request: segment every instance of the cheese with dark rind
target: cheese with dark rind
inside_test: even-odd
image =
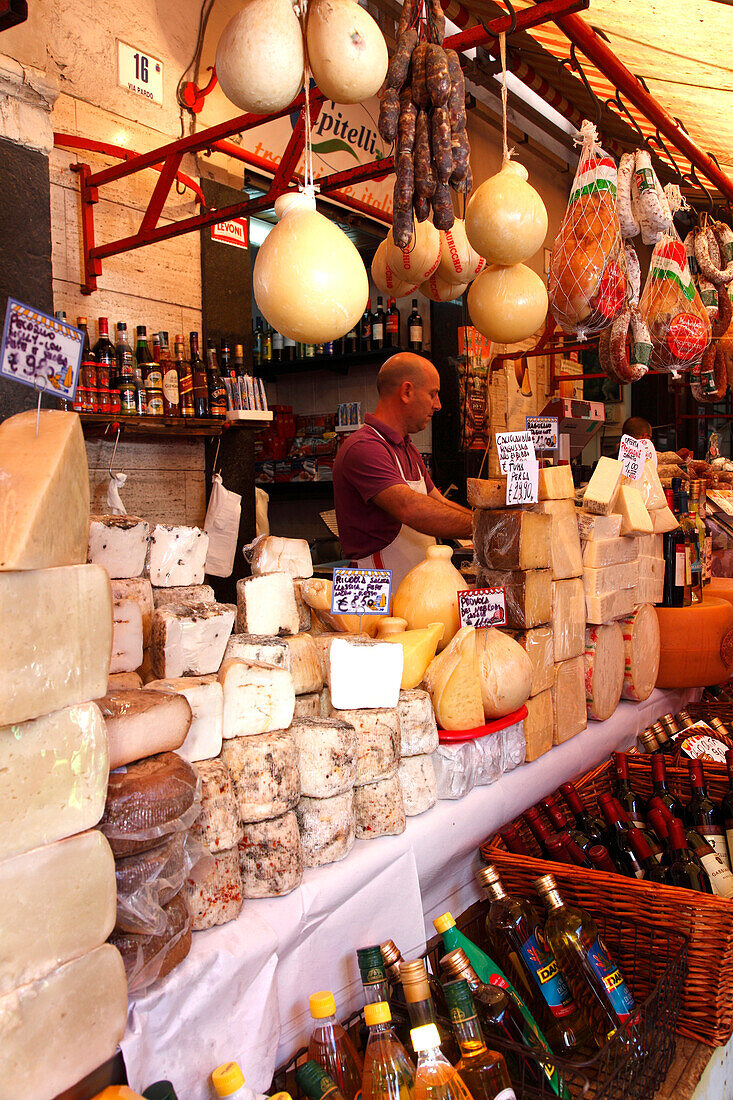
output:
[[[505,591],[505,600],[508,626],[515,629],[529,629],[549,622],[551,618],[552,600],[552,571],[548,569],[506,571],[481,567],[478,572],[477,587],[503,587]]]
[[[213,853],[234,848],[241,838],[242,829],[232,780],[226,765],[219,759],[196,762],[194,769],[200,780],[200,789],[201,811],[191,831],[199,837],[206,848]]]
[[[611,717],[620,702],[624,678],[625,661],[624,654],[624,640],[621,627],[617,622],[603,625],[589,625],[586,630],[585,655],[585,678],[587,711],[589,720],[603,721]]]
[[[179,677],[183,675],[205,675],[217,672],[222,662],[227,643],[234,624],[236,610],[233,605],[213,603],[188,606],[179,605],[154,610],[150,652],[152,669],[158,678]]]
[[[127,856],[155,847],[167,836],[190,826],[180,820],[194,805],[198,778],[191,765],[172,752],[166,752],[146,758],[110,774],[105,809],[100,824],[101,831],[107,836],[115,856]]]
[[[500,477],[487,479],[467,478],[467,499],[469,507],[480,509],[504,509],[506,505],[507,477]]]
[[[107,686],[107,694],[124,690],[140,690],[143,686],[143,682],[138,672],[134,672],[110,674]]]
[[[131,515],[90,515],[89,520],[87,560],[103,567],[111,578],[116,579],[137,577],[143,572],[147,555],[150,532],[150,525],[139,517]]]
[[[301,884],[303,869],[303,858],[296,814],[291,811],[273,819],[246,823],[243,830],[243,837],[238,846],[244,898],[257,898],[281,896],[290,892]]]
[[[582,576],[583,565],[575,504],[573,499],[552,499],[539,502],[532,509],[540,514],[549,515],[551,519],[551,566],[554,580],[559,580]]]
[[[370,839],[387,835],[397,835],[405,831],[406,823],[405,809],[399,777],[396,773],[391,777],[357,787],[354,792],[354,803],[357,839]]]
[[[179,893],[163,908],[166,923],[163,932],[156,934],[146,934],[122,932],[113,932],[109,941],[122,955],[129,991],[138,992],[145,989],[171,972],[189,954],[191,943],[191,918],[183,895]]]
[[[227,643],[223,660],[238,659],[249,663],[269,665],[290,671],[291,665],[289,648],[284,638],[235,633],[231,635]]]
[[[0,709],[0,725],[19,723],[104,694],[106,690],[112,642],[112,602],[109,578],[104,569],[96,565],[80,565],[55,569],[0,573]]]
[[[205,532],[196,527],[156,524],[151,531],[145,565],[146,574],[154,587],[168,587],[196,585],[204,583],[205,565],[209,539]]]
[[[400,757],[400,728],[397,708],[344,710],[332,708],[332,717],[340,719],[354,729],[356,737],[356,765],[354,785],[358,786],[391,776],[396,772]]]
[[[306,867],[320,866],[341,860],[350,852],[355,840],[354,792],[350,790],[343,794],[326,799],[301,798],[296,809],[304,863]]]
[[[174,751],[183,744],[191,723],[191,708],[183,696],[169,695],[147,689],[130,689],[111,692],[97,701],[105,721],[109,748],[110,771],[158,753]]]
[[[420,815],[433,806],[437,800],[437,784],[432,757],[429,753],[405,758],[399,764],[398,774],[402,795],[405,815],[408,817]]]
[[[181,890],[185,881],[188,864],[185,848],[185,833],[176,833],[164,839],[162,843],[147,851],[115,860],[114,865],[117,890],[117,913],[115,930],[147,934],[161,933],[165,927],[165,916],[161,911]]]
[[[300,782],[298,768],[298,754],[294,738],[288,730],[231,739],[224,742],[221,759],[231,776],[240,819],[244,823],[279,817],[296,806],[300,793]]]
[[[501,509],[495,511],[479,510],[473,513],[473,538],[476,557],[481,564],[491,569],[512,570],[533,570],[549,568],[551,563],[551,519],[547,516],[525,510]]]
[[[312,798],[327,798],[344,793],[354,786],[357,764],[357,736],[354,727],[339,718],[318,718],[293,719],[290,731],[297,747],[301,794]]]
[[[234,848],[218,852],[212,856],[213,866],[205,877],[189,878],[184,888],[184,896],[191,918],[193,931],[202,931],[228,922],[238,917],[243,905],[243,888],[238,848]]]

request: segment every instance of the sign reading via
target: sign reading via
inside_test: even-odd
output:
[[[504,625],[506,621],[505,592],[503,587],[497,588],[484,588],[460,591],[458,592],[460,627],[471,626],[479,629]]]
[[[331,609],[331,614],[378,615],[385,615],[389,614],[392,570],[375,570],[339,568],[334,570],[333,579]]]
[[[0,375],[51,395],[73,400],[83,349],[84,334],[80,330],[9,297],[0,352]]]
[[[532,417],[526,416],[526,428],[530,432],[534,442],[535,450],[554,451],[559,448],[558,427],[558,417]]]
[[[163,104],[163,62],[128,44],[118,40],[118,85],[158,104]]]

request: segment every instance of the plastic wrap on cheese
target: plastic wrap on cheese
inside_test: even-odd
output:
[[[256,576],[273,573],[286,573],[295,578],[308,578],[313,576],[313,564],[309,545],[306,539],[285,538],[269,535],[260,535],[251,543],[243,547],[244,556],[251,566],[252,574]]]
[[[580,656],[584,653],[585,645],[586,605],[583,580],[581,576],[552,582],[552,619],[554,659],[556,663]]]
[[[202,844],[187,831],[171,835],[153,849],[114,861],[117,886],[117,900],[116,931],[155,935],[162,935],[168,925],[164,908],[182,889],[186,880],[197,867],[197,873],[211,865],[211,861]]]
[[[122,956],[130,993],[140,992],[165,976],[187,956],[191,945],[191,918],[184,897],[178,893],[164,908],[165,926],[160,934],[148,934],[121,932],[113,932],[109,940]]]
[[[163,838],[190,828],[200,813],[200,792],[197,775],[191,765],[172,752],[165,752],[120,768],[110,774],[107,792],[107,800],[100,826],[117,857],[132,855],[155,847]]]
[[[198,585],[203,584],[205,572],[205,563],[208,549],[208,536],[197,527],[175,526],[156,524],[150,536],[146,561],[146,572],[154,587],[164,587]]]
[[[495,782],[507,771],[524,762],[525,750],[524,723],[520,721],[510,725],[499,731],[465,742],[453,744],[441,744],[432,756],[439,799],[453,799],[462,798],[478,785],[489,785]]]
[[[547,569],[551,564],[551,518],[547,516],[528,511],[503,508],[495,511],[478,510],[473,513],[473,538],[476,556],[479,562],[488,568],[510,570]]]

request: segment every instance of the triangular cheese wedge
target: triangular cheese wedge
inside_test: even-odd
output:
[[[415,688],[422,682],[429,664],[435,656],[437,646],[442,636],[444,627],[444,623],[434,623],[427,627],[384,636],[381,640],[402,646],[404,655],[403,672],[401,686],[403,690]]]
[[[425,684],[431,695],[438,725],[447,730],[474,729],[484,724],[484,714],[476,651],[476,633],[474,627],[464,627],[458,631],[448,645],[429,665],[425,677]]]

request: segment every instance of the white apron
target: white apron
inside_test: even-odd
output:
[[[427,547],[435,544],[435,538],[417,531],[403,523],[396,537],[380,551],[356,560],[357,568],[374,569],[392,569],[392,592],[394,593],[402,580],[410,570],[425,559]],[[397,455],[394,455],[403,481],[411,490],[428,496],[424,476],[414,481],[407,478]],[[380,439],[385,439],[373,426],[368,425]]]

